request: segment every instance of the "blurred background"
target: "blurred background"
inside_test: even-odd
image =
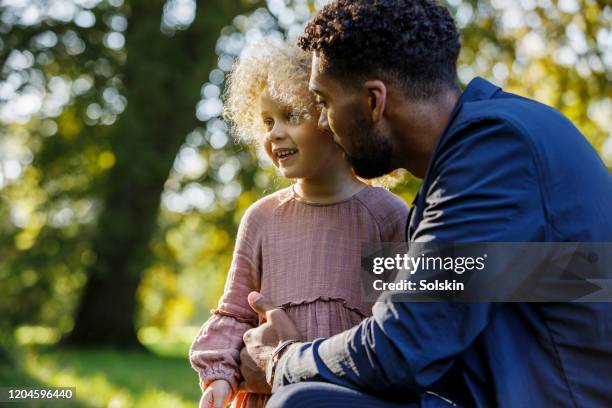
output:
[[[294,38],[302,32],[305,22],[327,1],[291,0],[0,0],[0,386],[77,386],[78,407],[122,407],[195,406],[201,392],[187,358],[188,345],[222,292],[237,227],[244,210],[255,200],[288,184],[274,172],[261,152],[233,142],[221,117],[224,77],[245,45],[267,35]],[[608,166],[612,167],[612,6],[608,0],[451,0],[447,2],[463,34],[458,76],[464,86],[474,75],[562,110],[586,136]],[[393,178],[392,190],[410,202],[420,182],[401,172]]]

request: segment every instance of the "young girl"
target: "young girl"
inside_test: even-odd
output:
[[[234,132],[244,140],[262,144],[267,155],[283,176],[295,180],[295,184],[263,198],[252,205],[241,220],[231,266],[222,298],[208,321],[203,325],[190,349],[190,363],[198,373],[203,391],[200,407],[221,407],[235,396],[240,378],[239,357],[244,332],[258,324],[258,318],[247,302],[247,295],[255,290],[286,311],[302,334],[302,340],[310,341],[320,337],[329,337],[354,326],[371,313],[372,304],[363,302],[360,283],[360,252],[362,242],[403,242],[408,210],[403,201],[385,189],[368,186],[356,178],[331,134],[318,128],[319,111],[308,89],[310,70],[310,56],[293,46],[263,42],[251,47],[231,74],[226,99],[226,118],[232,123]],[[242,395],[237,405],[263,407],[268,396],[250,394]]]

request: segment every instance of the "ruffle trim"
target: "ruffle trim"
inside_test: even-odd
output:
[[[296,302],[288,302],[284,303],[279,306],[280,308],[285,309],[292,307],[306,305],[321,301],[330,303],[333,302],[340,303],[344,308],[348,310],[359,314],[363,318],[367,317],[371,311],[365,312],[358,307],[349,304],[346,300],[342,298],[338,298],[323,296],[317,296],[319,297],[309,298]]]
[[[231,394],[230,399],[233,399],[237,392],[238,384],[238,374],[234,370],[228,369],[208,369],[206,370],[198,370],[200,385],[202,392],[214,381],[219,380],[226,380],[230,384],[231,390]]]
[[[249,324],[253,326],[257,326],[259,323],[258,319],[248,318],[239,315],[235,313],[229,312],[219,309],[212,309],[211,308],[210,313],[216,315],[230,317],[238,321],[239,322]]]

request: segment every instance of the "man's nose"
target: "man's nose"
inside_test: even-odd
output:
[[[318,121],[318,127],[322,130],[329,130],[329,125],[326,111],[327,110],[323,109],[320,114]]]

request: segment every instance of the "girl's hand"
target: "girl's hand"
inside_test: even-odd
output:
[[[231,387],[228,381],[224,380],[216,380],[208,385],[203,394],[200,401],[199,408],[222,408],[229,402],[229,398],[231,391]]]

